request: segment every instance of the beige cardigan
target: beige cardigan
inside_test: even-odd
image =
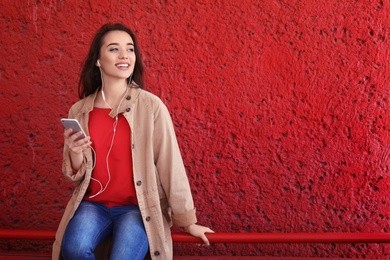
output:
[[[131,128],[131,137],[134,183],[139,204],[149,242],[149,252],[152,259],[173,259],[173,253],[170,227],[174,224],[178,226],[187,226],[197,222],[192,196],[170,115],[166,107],[158,97],[146,91],[132,85],[119,110],[126,118]],[[53,246],[52,259],[62,259],[60,254],[62,238],[67,225],[83,198],[91,180],[93,155],[90,149],[84,150],[84,162],[76,174],[72,171],[70,161],[68,148],[64,146],[62,171],[65,177],[78,185],[68,203],[56,234],[56,238]],[[95,93],[74,104],[69,111],[69,118],[77,118],[85,132],[89,135],[88,125],[89,113],[94,108]],[[98,254],[96,259],[108,259],[107,255]],[[115,117],[114,109],[109,115]]]

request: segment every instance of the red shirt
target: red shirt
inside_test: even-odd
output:
[[[96,152],[95,157],[95,166],[92,172],[92,178],[84,198],[85,200],[103,203],[108,207],[129,205],[134,204],[138,204],[133,179],[132,157],[131,144],[131,130],[129,124],[122,114],[119,115],[115,133],[114,132],[114,127],[116,119],[109,116],[110,109],[95,108],[90,112],[89,119],[89,130],[93,148]]]

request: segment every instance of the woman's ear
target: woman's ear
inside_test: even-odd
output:
[[[97,60],[96,65],[98,67],[100,67],[100,63],[99,60]]]

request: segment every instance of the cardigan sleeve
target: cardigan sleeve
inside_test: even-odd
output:
[[[174,225],[181,226],[187,226],[197,222],[196,213],[188,179],[174,130],[173,124],[167,108],[159,98],[155,105],[154,112],[154,130],[153,134],[154,158],[161,184],[167,197],[169,205],[172,210],[172,219]]]

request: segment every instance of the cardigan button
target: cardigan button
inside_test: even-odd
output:
[[[151,218],[150,216],[147,216],[146,219],[147,222],[149,222]]]
[[[131,108],[126,108],[126,112],[130,112]]]
[[[160,252],[159,251],[155,251],[154,254],[155,256],[159,256],[160,254]]]
[[[142,181],[137,181],[136,184],[137,186],[141,186],[142,185]]]
[[[126,100],[130,100],[131,98],[132,97],[128,95],[126,98]]]

